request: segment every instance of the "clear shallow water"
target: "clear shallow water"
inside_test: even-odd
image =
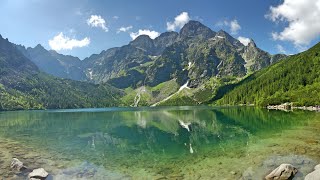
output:
[[[169,107],[147,108],[117,108],[95,109],[57,110],[35,111],[0,112],[0,177],[7,178],[11,177],[22,178],[26,174],[16,174],[8,168],[12,157],[17,157],[31,168],[43,167],[57,179],[81,178],[86,179],[218,179],[251,179],[261,179],[265,174],[282,161],[302,161],[311,163],[301,165],[308,167],[305,171],[310,171],[313,165],[319,161],[320,119],[319,113],[300,111],[290,112],[272,111],[256,108],[214,108],[201,106],[199,107]],[[179,122],[190,123],[190,132],[181,126]]]

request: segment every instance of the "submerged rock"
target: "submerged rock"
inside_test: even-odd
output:
[[[320,180],[320,164],[318,164],[318,165],[314,167],[314,171],[308,174],[305,178],[305,180]]]
[[[85,162],[77,166],[65,169],[62,170],[54,175],[54,179],[94,179],[92,180],[101,179],[119,179],[124,180],[131,179],[131,178],[124,174],[120,174],[116,172],[113,172],[104,168],[103,166],[97,166],[88,162]]]
[[[11,163],[10,168],[17,171],[22,171],[26,169],[27,169],[19,159],[15,158],[13,158]]]
[[[292,165],[297,169],[300,170],[294,176],[294,180],[304,180],[304,177],[314,169],[315,165],[317,165],[316,161],[306,156],[300,155],[287,155],[285,156],[278,155],[274,156],[270,156],[266,158],[262,163],[257,166],[254,166],[249,168],[245,171],[242,174],[242,180],[259,179],[265,179],[266,175],[268,175],[271,171],[272,170],[276,169],[279,165],[285,162]]]
[[[46,179],[46,178],[49,174],[42,168],[38,168],[40,169],[34,169],[28,176],[29,179],[34,179],[32,180],[41,179]]]
[[[265,179],[270,180],[283,180],[292,179],[294,176],[298,171],[295,167],[290,164],[282,164],[274,170],[268,175],[265,178]]]

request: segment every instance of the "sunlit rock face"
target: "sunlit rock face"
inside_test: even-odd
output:
[[[141,35],[127,45],[119,48],[114,48],[92,56],[84,60],[83,67],[85,72],[90,75],[89,79],[94,82],[98,83],[103,82],[109,82],[113,85],[120,88],[133,87],[138,87],[144,85],[155,86],[163,82],[175,79],[181,86],[190,78],[192,87],[197,87],[206,82],[213,77],[221,78],[230,76],[237,77],[242,77],[249,73],[256,71],[277,61],[284,56],[273,56],[258,48],[252,39],[246,47],[238,40],[234,38],[224,31],[215,32],[201,23],[196,21],[190,21],[178,32],[168,32],[162,33],[159,37],[152,39],[146,35]],[[188,66],[191,62],[191,67]]]

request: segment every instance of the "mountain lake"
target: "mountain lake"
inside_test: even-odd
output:
[[[261,179],[282,163],[291,163],[300,170],[294,179],[302,179],[308,173],[312,171],[314,166],[320,163],[320,113],[299,110],[288,112],[251,107],[219,107],[199,106],[193,107],[115,108],[20,111],[0,112],[0,178],[5,179],[26,179],[28,172],[16,173],[10,169],[11,158],[18,158],[27,168],[31,169],[43,167],[50,175],[50,179]]]

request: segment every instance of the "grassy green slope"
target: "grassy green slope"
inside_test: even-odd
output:
[[[269,104],[280,104],[286,102],[293,102],[295,106],[312,105],[320,105],[320,43],[304,52],[287,58],[267,68],[253,74],[237,84],[233,89],[223,95],[221,99],[217,100],[215,103],[219,105],[230,105],[249,104],[253,104],[261,106],[265,106]]]
[[[140,92],[141,97],[140,101],[138,105],[141,106],[149,106],[162,100],[174,93],[179,89],[179,86],[174,78],[172,80],[161,83],[156,86],[152,87],[148,86],[144,86],[136,89],[129,88],[125,89],[126,95],[121,98],[122,105],[126,106],[130,106],[134,104],[134,100],[136,95]]]

